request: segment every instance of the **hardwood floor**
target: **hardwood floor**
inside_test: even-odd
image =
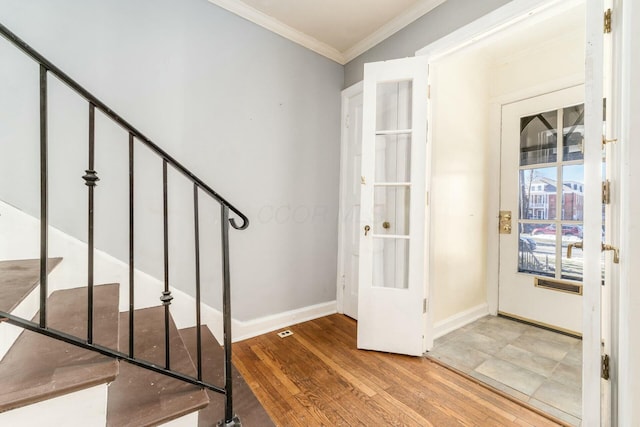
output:
[[[279,338],[274,332],[234,344],[234,363],[276,424],[280,426],[359,426],[377,426],[396,425],[421,426],[557,426],[558,424],[428,359],[356,350],[356,322],[345,316],[337,314],[289,327],[294,334],[286,338]]]

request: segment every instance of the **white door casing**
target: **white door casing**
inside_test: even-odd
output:
[[[426,235],[428,228],[426,197],[429,162],[427,150],[427,105],[428,75],[427,58],[415,57],[377,63],[365,64],[363,93],[364,97],[362,147],[360,236],[358,315],[358,348],[419,356],[424,353],[429,332],[426,328],[426,307],[425,292],[427,276]]]
[[[585,179],[583,255],[584,264],[583,275],[583,349],[582,384],[582,425],[597,425],[603,419],[610,419],[611,414],[602,411],[601,384],[601,347],[602,329],[601,325],[602,305],[601,263],[602,219],[601,163],[602,159],[602,129],[604,86],[604,43],[603,22],[604,4],[603,0],[588,0],[586,4],[585,109],[584,175]]]
[[[554,163],[540,164],[533,162],[520,172],[521,134],[521,118],[545,113],[554,117],[558,109],[561,121],[563,108],[582,104],[584,99],[584,86],[580,85],[504,105],[502,109],[501,178],[501,210],[510,211],[512,216],[512,229],[511,234],[500,234],[499,312],[574,333],[580,333],[582,329],[582,295],[556,291],[534,286],[534,276],[543,277],[556,274],[556,258],[564,266],[571,261],[566,258],[566,240],[580,241],[578,236],[567,236],[561,226],[553,227],[558,235],[530,235],[531,229],[535,232],[547,225],[552,225],[565,216],[562,212],[561,196],[553,203],[553,195],[525,186],[526,193],[531,193],[531,205],[542,218],[530,220],[537,222],[523,224],[518,221],[532,216],[520,213],[521,178],[529,179],[540,171],[551,172],[552,177],[558,172],[562,175],[563,167],[557,168],[555,161],[561,162],[563,153],[561,149],[556,151]],[[523,258],[530,258],[540,264],[541,273],[536,275],[520,271],[524,270]],[[534,179],[535,187],[543,185],[544,179],[554,185],[553,178]],[[568,117],[564,124],[557,123],[558,128],[569,129]],[[554,182],[561,190],[560,196],[565,194],[564,185]],[[520,225],[527,227],[528,232],[520,233]],[[529,249],[528,245],[537,242],[535,251]],[[554,242],[564,242],[565,247],[556,246]],[[563,138],[558,136],[559,143],[563,145]],[[576,249],[574,257],[581,255]],[[562,130],[554,129],[561,135]],[[552,253],[544,253],[547,248]],[[581,166],[568,166],[572,168]]]

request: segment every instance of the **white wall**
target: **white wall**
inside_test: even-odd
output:
[[[470,52],[462,55],[457,54],[438,62],[431,67],[433,121],[432,178],[430,202],[431,210],[432,283],[434,319],[435,324],[465,311],[486,303],[486,276],[487,260],[486,243],[488,231],[485,226],[487,219],[486,197],[489,192],[487,164],[488,148],[489,116],[487,107],[489,90],[487,62],[482,53]]]
[[[244,232],[231,231],[232,295],[235,319],[247,320],[334,300],[335,290],[340,91],[343,81],[343,67],[202,0],[169,1],[30,1],[8,0],[0,3],[0,21],[157,143],[250,217],[252,226]],[[38,217],[38,67],[0,38],[0,198]],[[87,105],[61,84],[50,78],[50,127],[50,224],[79,239],[86,240],[86,188],[81,178],[87,166]],[[121,260],[128,260],[127,134],[97,114],[96,169],[101,180],[96,190],[96,246]],[[136,267],[158,278],[162,278],[161,163],[142,148],[136,150]],[[193,295],[194,260],[192,187],[169,171],[171,285]],[[201,194],[201,232],[204,298],[213,307],[219,306],[219,210]]]
[[[491,98],[499,100],[506,97],[510,98],[536,87],[546,86],[560,88],[564,85],[575,85],[577,81],[584,81],[585,41],[585,31],[570,30],[563,34],[540,43],[523,46],[507,56],[499,57],[492,61],[491,70],[490,89],[489,94]]]

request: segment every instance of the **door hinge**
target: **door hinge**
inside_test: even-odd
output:
[[[610,378],[610,360],[609,355],[605,354],[604,353],[601,357],[601,378],[607,380],[611,379]]]
[[[428,307],[428,300],[429,299],[425,298],[423,300],[423,314],[426,313],[427,313]]]
[[[607,34],[611,33],[612,29],[612,11],[609,7],[604,13],[604,33]]]
[[[602,183],[602,203],[605,204],[610,204],[610,196],[611,198],[610,192],[610,188],[611,184],[609,180],[607,180]]]
[[[345,118],[345,128],[349,129],[350,125],[350,115],[346,115]]]
[[[430,83],[427,87],[427,99],[430,99],[431,97],[431,87]]]

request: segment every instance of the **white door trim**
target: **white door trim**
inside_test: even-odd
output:
[[[339,207],[338,218],[338,245],[337,266],[336,291],[337,312],[344,314],[344,286],[345,264],[345,240],[351,236],[346,236],[344,230],[344,221],[348,214],[347,209],[351,208],[347,206],[346,199],[346,190],[349,186],[347,174],[349,159],[347,155],[348,135],[348,124],[349,100],[363,92],[363,80],[341,91],[341,134],[340,157]]]
[[[620,289],[619,336],[620,348],[619,359],[613,358],[619,367],[618,378],[618,425],[623,426],[640,425],[640,406],[637,399],[640,394],[640,366],[637,362],[640,358],[640,341],[637,328],[640,323],[640,311],[637,307],[640,303],[640,289],[637,279],[640,275],[640,232],[637,221],[640,216],[640,198],[636,195],[640,184],[640,146],[637,142],[640,134],[640,86],[636,83],[640,70],[640,5],[633,1],[615,1],[614,7],[613,31],[621,30],[622,46],[617,48],[620,53],[621,96],[618,105],[620,113],[619,133],[618,135],[621,153],[620,178],[621,232]]]
[[[559,11],[569,9],[583,2],[583,0],[513,0],[497,9],[416,51],[415,56],[427,56],[431,61],[447,55],[514,25],[528,19],[535,19],[542,12],[552,9]]]

